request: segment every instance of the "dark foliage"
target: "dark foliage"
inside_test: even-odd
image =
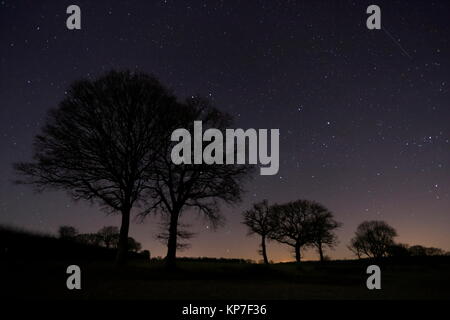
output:
[[[389,250],[394,244],[394,239],[397,235],[396,230],[383,221],[365,221],[359,225],[355,234],[355,237],[351,239],[349,249],[359,257],[366,256],[372,258],[379,258],[388,256]]]
[[[58,234],[60,238],[65,239],[73,239],[77,237],[79,233],[77,229],[75,227],[71,226],[60,226],[58,230]]]
[[[96,233],[96,234],[99,239],[104,246],[108,248],[113,247],[117,247],[119,238],[119,230],[117,227],[113,226],[106,226],[102,228]]]
[[[83,261],[113,261],[117,253],[117,249],[110,249],[100,246],[81,242],[76,239],[63,239],[44,234],[32,233],[26,231],[3,227],[0,226],[0,260],[7,262],[8,261],[68,261],[72,262]],[[128,258],[137,259],[144,259],[148,255],[130,251],[127,254]]]
[[[419,245],[413,245],[415,246],[411,246],[408,250],[411,256],[442,256],[446,254],[447,253],[443,250],[439,248],[430,247],[426,247]]]

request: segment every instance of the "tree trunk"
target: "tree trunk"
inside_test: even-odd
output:
[[[265,236],[262,236],[261,246],[261,250],[263,258],[264,264],[269,264],[268,257],[267,259],[266,245]]]
[[[177,236],[178,230],[177,232],[178,224],[179,212],[172,212],[171,215],[169,229],[169,236],[167,245],[168,247],[165,264],[168,269],[175,269],[176,265],[176,258],[177,240]]]
[[[322,243],[319,243],[318,245],[318,249],[320,257],[320,261],[323,262],[324,260],[323,252]]]
[[[124,208],[122,211],[122,220],[121,224],[119,237],[118,248],[116,259],[116,265],[119,266],[126,264],[128,249],[128,238],[130,218],[130,213],[131,209],[129,208]]]
[[[301,256],[300,247],[301,249],[300,245],[296,245],[294,248],[295,250],[295,254],[296,262],[299,263],[301,262]]]

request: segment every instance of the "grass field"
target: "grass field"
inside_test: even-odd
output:
[[[17,261],[2,265],[2,297],[47,299],[48,298],[69,299],[73,298],[90,299],[275,299],[450,299],[450,259],[446,257],[427,257],[427,259],[412,259],[408,262],[383,261],[380,265],[382,273],[382,290],[368,290],[365,284],[367,276],[365,270],[370,261],[335,261],[322,264],[318,262],[304,262],[299,266],[289,263],[266,266],[254,264],[227,262],[181,261],[178,270],[170,272],[164,269],[161,262],[133,262],[125,268],[118,270],[108,262],[79,263],[82,271],[82,290],[66,290],[66,268],[69,262],[35,262]]]
[[[115,250],[66,241],[51,236],[0,227],[0,296],[8,298],[53,299],[141,299],[186,300],[247,299],[251,300],[294,299],[450,299],[450,256],[409,257],[402,259],[386,259],[376,262],[368,260],[355,260],[318,262],[286,263],[272,264],[267,266],[237,259],[179,259],[177,270],[171,271],[165,270],[163,260],[148,260],[137,254],[130,254],[130,262],[126,267],[118,269],[113,266]],[[381,290],[368,290],[366,286],[366,266],[375,263],[381,267]],[[73,263],[81,267],[81,290],[68,290],[66,286],[66,268]]]

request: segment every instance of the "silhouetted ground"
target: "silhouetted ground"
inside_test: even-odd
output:
[[[299,266],[293,263],[275,264],[268,266],[248,263],[240,260],[181,260],[178,264],[180,269],[170,272],[164,269],[162,261],[153,261],[132,260],[126,268],[116,269],[109,260],[97,261],[89,255],[89,259],[83,259],[79,256],[72,259],[64,255],[60,258],[37,260],[35,254],[28,256],[25,251],[23,255],[11,257],[1,256],[0,269],[1,297],[44,299],[50,298],[65,299],[77,298],[86,299],[277,299],[450,299],[450,257],[421,257],[404,259],[400,261],[389,259],[378,262],[382,272],[382,290],[367,290],[366,285],[367,276],[365,272],[367,266],[374,263],[367,260],[330,261],[322,264],[318,262],[304,262]],[[66,287],[66,267],[71,264],[78,264],[82,271],[82,291],[69,291]]]

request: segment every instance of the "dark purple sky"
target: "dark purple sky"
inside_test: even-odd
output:
[[[62,224],[74,225],[83,232],[94,232],[104,225],[120,223],[118,217],[108,217],[96,207],[73,202],[63,193],[34,194],[29,187],[12,185],[12,162],[30,160],[32,139],[43,123],[48,109],[57,106],[70,82],[83,77],[95,77],[110,69],[136,69],[155,74],[181,98],[198,93],[211,98],[217,107],[232,114],[239,128],[280,128],[280,170],[277,176],[257,176],[248,186],[244,202],[232,208],[224,208],[227,224],[215,232],[201,219],[189,213],[184,217],[197,234],[190,249],[179,255],[257,258],[257,239],[247,238],[240,214],[253,202],[267,198],[271,202],[281,202],[303,198],[319,201],[333,211],[343,226],[338,233],[341,243],[330,255],[335,258],[352,256],[346,246],[358,224],[364,220],[381,219],[395,227],[399,234],[398,241],[450,249],[450,162],[449,29],[450,1],[268,1],[42,1],[0,0],[0,169],[0,223],[53,233]],[[131,234],[155,255],[165,255],[165,249],[155,239],[158,219],[149,219],[143,224],[132,224]],[[66,7],[71,4],[80,5],[82,14],[82,31],[69,31],[66,27]],[[366,7],[374,3],[382,9],[382,30],[371,31],[366,28]],[[289,248],[270,244],[269,259],[290,260]],[[310,251],[306,257],[315,258],[316,254]]]

